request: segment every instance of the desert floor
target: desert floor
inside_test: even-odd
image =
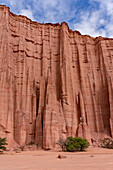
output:
[[[43,151],[44,150],[36,151],[24,151],[20,153],[10,152],[5,152],[5,153],[0,155],[0,170],[87,170],[113,170],[113,150],[101,148],[94,148],[90,147],[86,152],[81,152],[71,153],[61,152]],[[57,158],[58,154],[66,156],[66,158],[62,159]]]

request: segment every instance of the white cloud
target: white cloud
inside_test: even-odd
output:
[[[19,14],[22,15],[26,16],[32,20],[35,21],[36,20],[33,15],[32,11],[29,9],[22,9]]]
[[[104,19],[101,19],[100,14],[98,11],[94,11],[91,15],[88,11],[88,13],[84,15],[82,12],[81,17],[81,22],[76,24],[75,25],[75,29],[79,30],[83,35],[86,34],[88,34],[94,37],[101,36],[99,35],[103,36],[106,36],[106,32],[105,31],[103,27],[103,29],[101,28],[99,30],[99,27],[101,27],[104,25],[105,21]]]
[[[111,0],[92,0],[90,2],[92,3],[96,2],[96,3],[98,2],[99,4],[98,9],[99,10],[95,9],[92,11],[87,11],[87,13],[85,13],[85,11],[80,13],[80,22],[76,23],[75,25],[75,29],[77,29],[83,34],[88,34],[94,37],[101,36],[99,35],[106,37],[113,37],[113,1]]]

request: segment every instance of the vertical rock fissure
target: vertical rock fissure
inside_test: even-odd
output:
[[[39,88],[37,88],[36,93],[36,101],[37,99],[36,104],[36,118],[38,116],[39,106],[39,92],[40,92]]]

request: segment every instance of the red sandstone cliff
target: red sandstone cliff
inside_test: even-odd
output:
[[[46,149],[54,148],[59,138],[65,138],[68,136],[79,136],[87,138],[90,141],[92,139],[96,140],[105,136],[113,137],[113,56],[113,39],[103,38],[102,37],[94,38],[87,35],[85,37],[76,31],[70,31],[66,23],[58,24],[41,24],[34,22],[23,16],[17,16],[10,12],[8,7],[0,6],[0,137],[7,137],[8,143],[12,145],[14,141],[21,145],[27,144],[32,141]]]

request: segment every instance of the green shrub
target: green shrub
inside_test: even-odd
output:
[[[63,151],[71,152],[82,151],[84,151],[87,147],[88,149],[89,143],[87,140],[80,137],[75,137],[74,139],[71,135],[71,137],[67,137],[67,139],[66,140],[60,139],[57,144],[59,144],[61,147]]]
[[[1,153],[6,150],[5,144],[6,145],[7,145],[6,140],[6,138],[0,138],[0,153]]]
[[[113,139],[108,138],[104,138],[104,140],[101,140],[100,145],[100,147],[111,149],[113,149]]]

